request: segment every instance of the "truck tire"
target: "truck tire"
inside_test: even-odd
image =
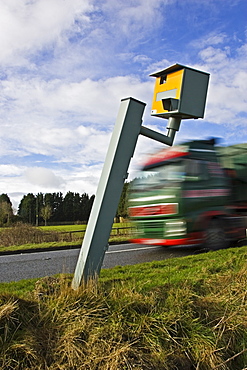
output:
[[[226,234],[223,227],[221,225],[220,221],[215,219],[215,220],[210,221],[208,227],[205,231],[204,236],[204,248],[210,250],[217,250],[228,247],[229,242],[227,241]]]

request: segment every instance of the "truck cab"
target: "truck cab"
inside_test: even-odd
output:
[[[136,225],[136,234],[132,242],[143,244],[150,244],[167,246],[182,245],[200,245],[212,249],[216,249],[228,245],[231,241],[245,238],[245,230],[242,220],[242,216],[237,215],[232,203],[232,182],[228,172],[221,165],[215,145],[215,139],[201,140],[192,141],[161,150],[148,158],[143,167],[138,178],[134,180],[130,191],[129,202],[129,212],[131,219]]]

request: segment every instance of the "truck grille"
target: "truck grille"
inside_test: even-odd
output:
[[[164,228],[164,221],[141,221],[143,222],[138,222],[138,228],[141,232],[144,235],[149,238],[157,237],[161,237],[163,236]]]

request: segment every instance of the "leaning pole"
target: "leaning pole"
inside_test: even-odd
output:
[[[87,282],[90,277],[95,278],[99,273],[102,265],[105,252],[108,248],[108,243],[109,237],[121,194],[125,180],[128,176],[128,167],[135,150],[137,140],[140,132],[143,112],[146,104],[132,98],[122,99],[116,121],[107,153],[94,201],[86,231],[78,259],[72,284],[73,289],[78,288],[82,281]]]

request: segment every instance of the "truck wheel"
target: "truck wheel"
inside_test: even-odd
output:
[[[217,250],[222,248],[226,248],[228,247],[228,243],[225,232],[219,221],[220,220],[212,220],[208,226],[207,230],[205,231],[204,240],[204,248],[211,250]]]

